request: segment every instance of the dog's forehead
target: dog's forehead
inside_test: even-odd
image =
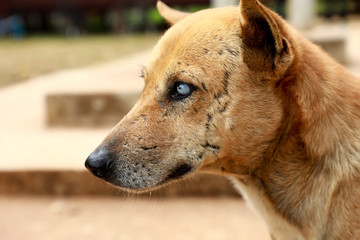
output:
[[[240,10],[236,7],[225,7],[227,8],[209,9],[194,13],[177,23],[168,30],[160,40],[153,50],[152,56],[147,65],[147,69],[152,76],[156,79],[159,79],[157,74],[162,74],[167,71],[169,71],[179,65],[182,61],[187,62],[193,62],[197,61],[201,58],[203,53],[208,47],[210,51],[221,41],[222,41],[228,44],[239,44],[238,39],[241,31],[240,24]]]

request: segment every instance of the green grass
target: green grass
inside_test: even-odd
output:
[[[0,39],[0,87],[6,86],[26,80],[32,77],[63,69],[74,68],[111,60],[118,58],[152,47],[160,36],[154,35],[111,36],[92,36],[70,39],[59,37],[32,37],[20,40],[4,39]]]

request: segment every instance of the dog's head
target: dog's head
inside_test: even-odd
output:
[[[242,0],[240,8],[232,7],[205,10],[192,14],[183,13],[172,9],[158,1],[158,8],[161,14],[173,25],[165,34],[154,49],[151,60],[143,70],[145,85],[143,92],[137,103],[122,121],[117,125],[103,142],[87,159],[86,166],[93,174],[119,187],[131,190],[145,190],[164,185],[172,180],[181,178],[199,170],[230,173],[247,174],[259,165],[270,143],[274,138],[282,117],[282,109],[281,102],[274,92],[274,88],[278,79],[282,78],[293,62],[293,50],[289,39],[285,37],[282,19],[255,0]]]

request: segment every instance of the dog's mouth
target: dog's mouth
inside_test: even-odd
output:
[[[128,191],[138,193],[146,192],[158,189],[174,181],[180,180],[184,178],[189,175],[192,171],[193,173],[193,168],[190,164],[186,163],[182,163],[173,168],[170,172],[165,179],[157,183],[158,184],[154,183],[153,179],[142,179],[141,181],[146,184],[146,186],[138,187],[136,186],[126,187],[125,188],[120,185],[116,184],[115,185],[126,191]]]
[[[100,178],[110,184],[123,190],[136,193],[146,192],[154,190],[162,187],[173,181],[179,180],[189,175],[195,169],[190,164],[186,163],[181,163],[177,165],[170,170],[166,170],[167,174],[159,172],[161,168],[155,166],[151,169],[144,167],[145,164],[133,165],[122,164],[118,165],[114,163],[109,167],[107,169],[107,174],[99,174],[98,171],[92,171],[89,169],[92,174]]]
[[[108,152],[105,148],[101,148],[94,151],[88,158],[85,163],[86,168],[94,175],[115,186],[128,191],[140,192],[149,191],[167,184],[172,181],[181,179],[182,178],[194,171],[194,167],[190,164],[182,161],[172,166],[165,163],[153,163],[149,162],[125,160],[119,161],[113,152]]]
[[[172,180],[175,180],[180,178],[186,175],[192,171],[192,167],[191,165],[186,163],[182,163],[173,169],[164,181],[165,182]]]

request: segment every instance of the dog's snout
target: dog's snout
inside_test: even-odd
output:
[[[85,162],[85,166],[91,173],[97,177],[102,178],[104,178],[109,175],[110,170],[113,163],[113,158],[111,154],[101,149],[102,150],[96,150],[88,156],[88,157]]]

